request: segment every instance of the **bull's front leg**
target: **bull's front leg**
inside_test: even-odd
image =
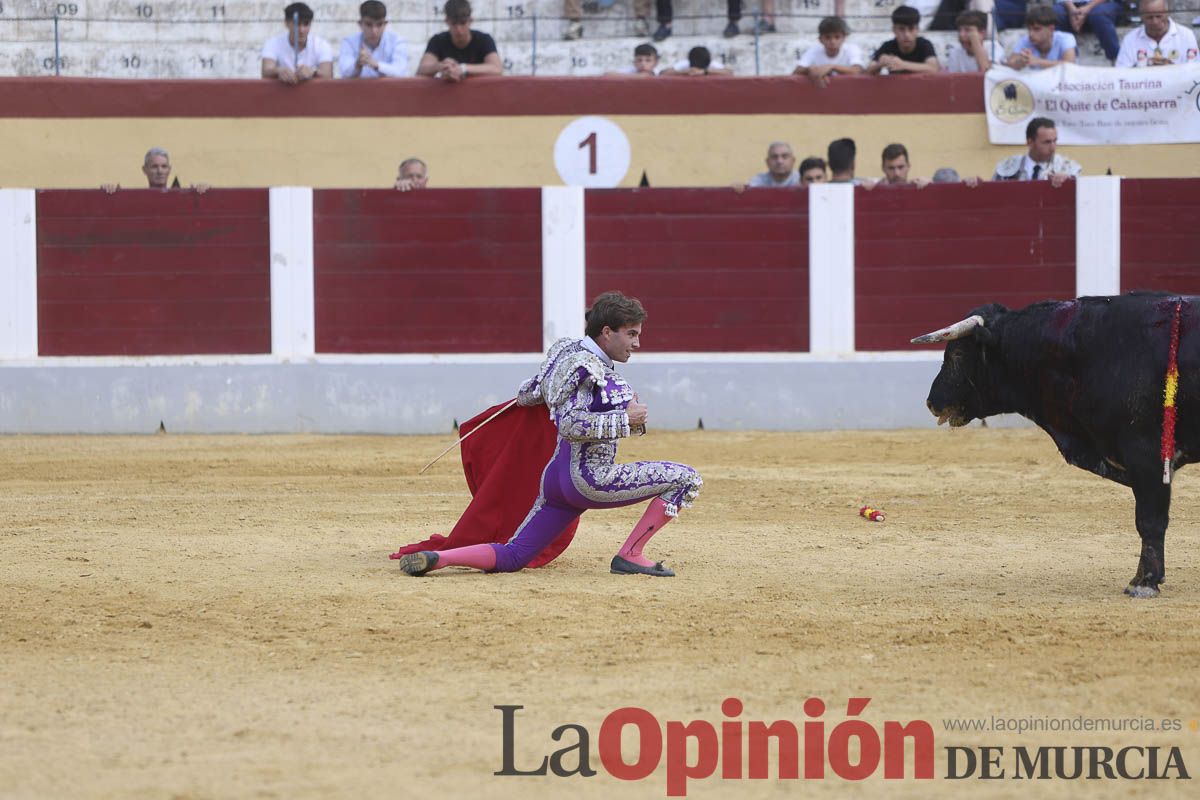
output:
[[[1140,481],[1134,484],[1136,526],[1142,541],[1142,546],[1138,569],[1133,579],[1124,591],[1134,598],[1150,598],[1159,595],[1159,586],[1165,579],[1165,559],[1164,546],[1165,532],[1169,521],[1170,485],[1161,483],[1160,477],[1158,480]]]

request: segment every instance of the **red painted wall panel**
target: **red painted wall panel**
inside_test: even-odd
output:
[[[1128,179],[1121,182],[1121,287],[1123,292],[1138,289],[1169,291],[1184,294],[1200,294],[1200,179]]]
[[[932,347],[909,344],[911,338],[963,318],[971,308],[994,301],[1016,309],[1043,299],[1075,296],[1075,190],[1071,182],[1056,190],[1045,181],[1016,184],[983,184],[974,188],[960,184],[856,190],[855,234],[857,242],[855,276],[856,302],[855,348],[861,351],[920,349]]]
[[[316,349],[323,353],[503,352],[536,352],[541,350],[541,206],[539,189],[469,190],[429,190],[407,193],[384,190],[321,190],[314,193]]]
[[[110,196],[98,191],[39,191],[37,195],[38,301],[39,353],[45,356],[217,354],[269,353],[271,349],[269,216],[267,190],[214,190],[203,195],[182,191],[123,190]]]
[[[729,189],[588,191],[586,197],[587,298],[613,288],[640,298],[650,313],[642,343],[647,351],[743,352],[754,351],[804,351],[808,349],[808,221],[807,191],[760,189],[737,194]]]
[[[839,76],[837,92],[828,92],[799,77],[709,77],[702,81],[660,81],[599,79],[586,77],[478,77],[445,92],[441,84],[424,80],[314,82],[305,86],[303,95],[278,82],[251,80],[111,80],[83,78],[0,78],[0,118],[73,118],[322,117],[341,118],[386,117],[397,115],[474,117],[609,114],[621,115],[676,114],[967,114],[983,112],[982,75],[976,73],[894,76],[885,82],[869,76]]]

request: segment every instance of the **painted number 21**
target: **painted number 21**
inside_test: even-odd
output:
[[[583,140],[579,143],[578,148],[581,149],[587,147],[589,151],[589,174],[594,175],[597,173],[597,134],[594,130]]]

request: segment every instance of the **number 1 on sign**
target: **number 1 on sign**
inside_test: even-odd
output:
[[[597,116],[587,116],[574,119],[565,126],[555,139],[553,155],[555,169],[565,185],[588,188],[612,188],[618,186],[628,173],[631,155],[628,137],[620,127],[611,120]],[[581,151],[586,151],[586,159]]]
[[[597,134],[594,130],[582,141],[578,144],[579,150],[585,147],[589,147],[589,174],[595,175],[597,172]]]

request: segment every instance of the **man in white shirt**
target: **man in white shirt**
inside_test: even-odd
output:
[[[333,55],[330,45],[320,37],[310,36],[313,12],[306,4],[298,2],[287,6],[284,11],[286,33],[267,40],[261,52],[261,74],[263,78],[277,79],[286,84],[295,85],[316,77],[331,78]]]
[[[845,42],[850,30],[842,18],[832,15],[821,20],[818,29],[818,37],[820,44],[809,48],[799,57],[793,75],[805,75],[815,84],[821,88],[827,88],[831,74],[859,74],[865,71],[867,61],[859,46]]]
[[[1043,117],[1036,117],[1028,124],[1026,130],[1028,153],[1006,158],[997,164],[993,180],[1049,180],[1055,188],[1062,186],[1067,179],[1079,176],[1082,170],[1077,162],[1056,153],[1057,133],[1054,121]]]
[[[1138,67],[1193,63],[1198,59],[1197,39],[1192,31],[1177,24],[1169,17],[1167,0],[1142,0],[1139,6],[1142,26],[1127,33],[1123,40],[1115,62],[1116,67]]]
[[[408,59],[406,42],[387,28],[388,23],[386,6],[379,0],[367,0],[360,5],[359,33],[345,38],[341,43],[338,59],[339,74],[341,78],[405,77],[408,73],[407,66]]]

